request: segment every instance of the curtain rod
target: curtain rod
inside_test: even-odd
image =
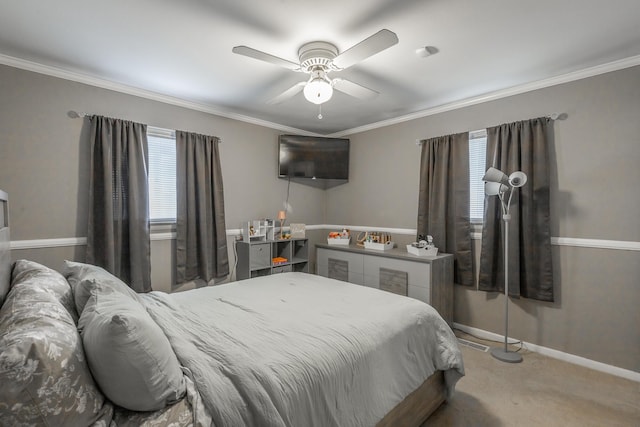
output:
[[[93,115],[88,113],[73,111],[75,110],[71,110],[66,114],[71,118],[81,118],[90,117]],[[153,126],[147,125],[147,129],[151,128],[156,129],[163,129],[164,131],[164,128],[160,128]],[[218,137],[215,138],[218,138],[218,143],[222,144],[222,139]],[[175,134],[175,130],[169,130],[172,132]]]
[[[565,113],[552,113],[546,116],[542,116],[554,121],[557,120],[563,120],[567,118],[567,114]],[[422,145],[422,139],[416,139],[414,143],[418,146]],[[480,132],[480,130],[475,130],[477,131],[469,131],[470,134],[476,132]]]
[[[80,118],[89,117],[90,115],[86,113],[82,112],[77,112],[73,110],[70,110],[67,114],[68,117],[73,118]]]

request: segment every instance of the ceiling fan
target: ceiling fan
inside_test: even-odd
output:
[[[234,53],[260,60],[298,72],[310,74],[309,79],[296,84],[268,102],[270,104],[276,104],[284,101],[303,91],[306,99],[315,104],[321,104],[329,100],[332,96],[334,89],[360,99],[370,99],[379,93],[349,80],[338,78],[329,78],[328,73],[343,70],[398,43],[397,35],[387,29],[383,29],[343,52],[340,53],[335,45],[324,41],[315,41],[304,44],[298,51],[299,64],[246,46],[237,46],[232,49]]]

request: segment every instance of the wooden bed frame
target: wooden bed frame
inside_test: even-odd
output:
[[[444,371],[437,371],[424,381],[422,385],[415,390],[410,394],[387,414],[375,427],[390,427],[405,426],[418,427],[422,425],[428,418],[445,400],[445,392]]]
[[[443,371],[437,371],[395,407],[378,423],[376,427],[420,427],[427,419],[445,400],[445,391],[444,375]],[[6,294],[10,285],[11,271],[10,237],[8,219],[8,195],[0,189],[0,303],[5,300],[2,296]]]

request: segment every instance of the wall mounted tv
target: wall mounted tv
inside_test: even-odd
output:
[[[325,189],[340,185],[348,182],[349,170],[349,139],[291,135],[279,135],[279,177],[303,184]]]

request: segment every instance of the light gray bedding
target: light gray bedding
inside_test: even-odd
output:
[[[452,393],[455,383],[464,373],[462,358],[453,332],[432,307],[416,300],[377,290],[304,273],[286,273],[181,293],[169,294],[154,292],[141,296],[142,302],[167,336],[179,360],[188,370],[215,425],[219,427],[238,426],[372,426],[436,370],[444,370],[448,393]]]

